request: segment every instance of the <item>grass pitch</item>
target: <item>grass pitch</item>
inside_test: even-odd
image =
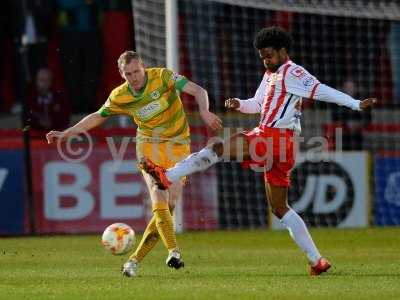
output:
[[[172,270],[165,266],[166,251],[160,243],[145,259],[140,266],[140,275],[136,278],[122,278],[119,270],[127,256],[113,256],[105,252],[100,245],[99,236],[67,236],[0,239],[0,299],[110,299],[288,299],[292,300],[299,299],[375,299],[400,299],[400,228],[353,230],[313,230],[312,234],[322,253],[330,259],[334,266],[327,275],[313,278],[308,276],[305,257],[295,245],[286,232],[276,232],[264,230],[204,232],[186,233],[178,236],[186,266],[183,270]]]

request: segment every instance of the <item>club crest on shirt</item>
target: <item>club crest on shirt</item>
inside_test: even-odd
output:
[[[275,85],[275,82],[283,79],[283,76],[284,75],[275,73],[270,76],[270,77],[267,81],[271,87],[272,86]]]
[[[155,91],[151,92],[150,97],[153,99],[158,99],[160,96],[160,92],[157,90],[153,90]]]
[[[311,76],[309,76],[305,78],[304,77],[303,82],[302,80],[304,86],[308,87],[313,85],[314,83],[314,78]]]

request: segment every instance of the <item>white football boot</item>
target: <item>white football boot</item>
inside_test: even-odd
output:
[[[133,261],[130,260],[125,263],[122,268],[122,275],[126,277],[133,277],[137,276],[138,271],[138,267],[139,267],[137,262]]]
[[[176,250],[171,250],[173,251],[170,251],[166,261],[167,266],[171,268],[178,269],[182,267],[184,267],[184,263],[181,257],[181,256],[180,252]]]

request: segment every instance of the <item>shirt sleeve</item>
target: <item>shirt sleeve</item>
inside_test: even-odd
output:
[[[167,86],[168,88],[172,88],[173,87],[177,90],[181,91],[188,82],[189,81],[185,76],[177,74],[172,71],[168,69],[164,69],[162,73],[162,77],[163,81]]]
[[[240,106],[238,109],[240,112],[250,114],[260,113],[262,110],[262,108],[264,100],[266,85],[267,85],[266,75],[265,74],[253,98],[251,98],[243,100],[239,99]]]
[[[117,104],[112,100],[112,96],[111,94],[107,100],[98,111],[102,117],[107,117],[115,115],[123,114],[125,113],[123,109]]]
[[[316,87],[315,95],[314,93],[313,98],[314,99],[326,102],[335,103],[342,106],[345,106],[354,110],[361,110],[360,105],[360,101],[355,99],[348,95],[342,92],[328,86],[324,84],[321,84]]]
[[[360,105],[360,101],[354,99],[350,96],[344,93],[330,87],[324,84],[321,84],[317,78],[312,75],[301,66],[296,65],[288,70],[288,75],[285,82],[287,91],[288,92],[301,97],[311,99],[338,104],[339,105],[348,107],[354,110],[360,110],[359,103]]]
[[[305,98],[313,98],[313,93],[315,92],[315,88],[320,84],[319,80],[302,67],[297,65],[289,67],[285,81],[285,85],[286,91],[292,94]]]

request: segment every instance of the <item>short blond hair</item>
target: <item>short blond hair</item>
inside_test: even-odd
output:
[[[129,50],[122,53],[118,59],[118,67],[120,70],[126,65],[130,63],[131,61],[136,59],[142,62],[142,60],[140,56],[137,52]]]

